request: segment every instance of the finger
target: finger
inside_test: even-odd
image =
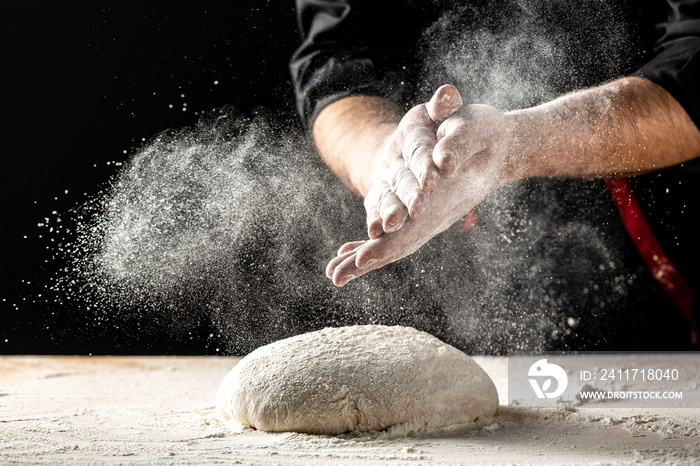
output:
[[[426,108],[432,121],[439,123],[447,119],[450,115],[463,106],[463,101],[459,92],[455,86],[447,84],[438,88],[432,97],[430,101],[426,104]]]
[[[378,180],[375,184],[376,188],[377,198],[376,203],[377,209],[382,219],[382,227],[384,232],[390,233],[401,228],[405,221],[408,215],[408,209],[395,193],[386,181],[382,180]]]
[[[339,255],[332,259],[327,265],[326,270],[326,274],[329,278],[333,278],[335,270],[345,259],[352,256],[354,261],[355,256],[356,252],[355,250],[351,250]]]
[[[370,239],[375,239],[383,234],[382,218],[377,207],[377,197],[375,189],[371,188],[364,201],[367,217],[366,219],[368,235]]]
[[[427,193],[422,190],[413,172],[406,167],[403,159],[395,160],[389,163],[386,173],[389,183],[388,185],[391,191],[404,207],[408,215],[415,218],[424,212],[427,206]],[[383,218],[386,218],[383,211],[380,203],[378,203],[379,211]],[[385,227],[384,231],[389,232]]]
[[[406,130],[406,134],[402,148],[402,155],[405,162],[405,166],[413,173],[417,180],[421,189],[428,192],[431,191],[436,187],[440,177],[438,169],[433,160],[432,152],[436,142],[435,132],[433,128],[434,124],[426,117],[423,125],[414,125]]]
[[[366,241],[352,241],[354,242],[350,242],[346,243],[339,248],[337,254],[339,256],[355,250],[361,246],[362,245],[366,243]]]
[[[357,267],[356,262],[356,258],[359,251],[364,247],[371,242],[366,242],[361,247],[350,255],[346,257],[334,267],[332,278],[333,282],[336,286],[342,286],[351,280],[363,275],[375,269],[387,264],[390,261],[376,262],[373,264],[369,264],[361,268]]]
[[[455,173],[462,162],[460,158],[460,149],[461,143],[456,135],[460,132],[456,129],[452,119],[440,125],[438,129],[437,134],[438,141],[434,149],[432,154],[434,162],[439,169],[442,176],[449,177]]]
[[[355,259],[354,263],[357,269],[373,268],[372,269],[380,267],[385,264],[391,262],[391,255],[389,250],[393,244],[389,241],[380,241],[381,238],[366,246],[363,250],[357,250],[354,255]]]
[[[434,162],[439,169],[441,175],[447,178],[453,176],[456,171],[458,164],[458,155],[447,147],[445,143],[441,144],[442,140],[436,146],[433,154]]]
[[[428,238],[419,241],[416,235],[415,223],[413,223],[395,233],[388,235],[384,235],[376,240],[368,241],[360,248],[355,251],[356,258],[354,263],[359,270],[373,270],[395,261],[412,253],[420,247]]]
[[[350,256],[346,257],[335,266],[331,277],[335,286],[341,287],[351,280],[362,274],[360,270],[355,265],[355,260],[356,252],[353,252]]]

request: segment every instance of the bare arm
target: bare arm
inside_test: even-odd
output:
[[[335,102],[324,108],[315,120],[313,128],[313,137],[319,152],[325,162],[333,171],[340,178],[355,192],[364,197],[370,189],[372,171],[387,140],[397,127],[404,113],[395,103],[378,97],[364,96],[351,96]]]
[[[509,162],[517,178],[537,176],[572,177],[596,177],[634,175],[669,167],[700,156],[700,132],[680,104],[661,87],[643,78],[635,77],[621,79],[605,85],[569,94],[539,106],[506,114],[505,130],[510,133],[510,140],[513,150],[505,148]]]

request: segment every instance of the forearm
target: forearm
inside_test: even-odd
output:
[[[643,78],[625,78],[605,85],[569,94],[539,106],[506,114],[507,126],[512,133],[503,149],[514,179],[539,176],[576,177],[628,176],[664,168],[687,161],[700,155],[700,132],[680,104],[659,86]]]
[[[404,113],[397,105],[385,99],[368,96],[351,96],[332,103],[320,112],[313,125],[313,137],[317,148],[324,161],[352,190],[365,197],[371,185],[371,174],[382,147],[398,125]]]

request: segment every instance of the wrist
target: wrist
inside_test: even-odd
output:
[[[529,146],[532,140],[532,127],[531,122],[527,116],[514,112],[505,113],[492,109],[490,117],[484,120],[485,124],[480,131],[488,142],[482,145],[488,148],[487,166],[482,166],[477,170],[489,172],[492,180],[489,190],[493,190],[505,185],[531,176],[534,170],[533,165],[535,161],[532,150]]]
[[[506,133],[503,146],[505,171],[509,182],[535,177],[556,176],[555,161],[557,155],[552,149],[552,143],[557,136],[545,133],[553,128],[553,122],[547,108],[536,107],[527,109],[509,112],[504,114]]]

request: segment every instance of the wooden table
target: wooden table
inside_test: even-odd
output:
[[[228,464],[238,462],[245,464],[296,464],[308,466],[318,464],[582,464],[638,461],[642,464],[673,460],[687,465],[700,459],[699,410],[670,411],[525,409],[501,407],[493,422],[480,429],[471,428],[430,435],[393,438],[380,434],[348,435],[336,437],[313,436],[293,433],[270,434],[249,430],[237,432],[214,418],[214,396],[221,380],[238,360],[234,358],[214,357],[70,357],[2,356],[0,360],[0,464]],[[502,390],[505,372],[505,358],[476,358]]]

